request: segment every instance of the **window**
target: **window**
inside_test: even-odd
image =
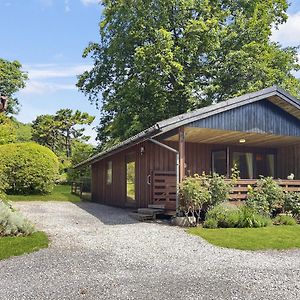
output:
[[[236,166],[236,167],[240,172],[240,178],[245,179],[253,179],[253,153],[245,152],[233,152],[233,159],[232,164],[233,162],[233,167]]]
[[[212,171],[220,175],[227,175],[227,165],[226,150],[222,150],[218,151],[213,151],[212,154]]]
[[[112,161],[108,161],[106,167],[106,184],[108,185],[112,184]]]
[[[126,187],[127,201],[135,201],[135,161],[130,160],[126,162]]]
[[[275,176],[275,155],[273,154],[267,154],[266,156],[267,172],[267,176],[270,176],[274,178]]]

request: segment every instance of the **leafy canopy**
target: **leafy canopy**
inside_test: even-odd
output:
[[[0,58],[0,94],[8,97],[8,112],[13,113],[17,113],[18,100],[13,96],[16,92],[25,87],[25,83],[28,78],[27,74],[22,69],[22,65],[17,61],[13,61],[11,62]]]
[[[57,111],[55,115],[41,115],[36,118],[33,122],[32,128],[33,130],[32,136],[33,140],[42,145],[49,147],[53,151],[58,154],[65,152],[67,157],[71,157],[72,153],[72,145],[73,141],[78,140],[87,140],[90,138],[84,135],[84,128],[79,127],[80,125],[89,124],[93,123],[94,117],[85,112],[81,112],[77,110],[74,112],[70,109],[62,109]]]
[[[272,27],[287,21],[287,0],[137,0],[121,1],[103,0],[103,16],[100,23],[100,43],[91,43],[84,51],[84,56],[91,55],[94,60],[94,68],[79,77],[78,88],[87,95],[92,102],[102,109],[102,115],[98,131],[98,139],[107,144],[112,144],[129,137],[158,121],[181,113],[248,92],[255,91],[275,84],[283,87],[296,96],[300,96],[300,84],[292,72],[299,69],[295,48],[283,48],[278,44],[270,41]]]

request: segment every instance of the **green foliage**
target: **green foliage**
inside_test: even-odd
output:
[[[0,238],[0,260],[10,258],[8,257],[21,255],[25,253],[30,253],[38,250],[42,248],[47,248],[49,241],[45,233],[41,232],[35,232],[28,236],[22,236],[4,237]]]
[[[229,197],[229,194],[232,188],[231,184],[225,181],[225,177],[214,173],[212,175],[207,177],[208,178],[209,186],[209,190],[211,197],[209,202],[208,203],[208,209],[217,205],[222,202],[226,201]]]
[[[276,216],[273,221],[273,224],[276,225],[296,225],[297,223],[295,219],[291,216],[287,215],[281,215],[283,214]]]
[[[95,149],[92,145],[81,142],[75,141],[73,144],[73,148],[72,155],[70,163],[73,167],[82,162],[91,156],[95,153]],[[68,180],[69,182],[78,180],[82,177],[91,177],[90,165],[82,168],[78,169],[69,168],[68,173]]]
[[[28,78],[27,74],[22,71],[22,65],[17,61],[11,62],[0,58],[0,93],[8,97],[8,112],[15,113],[17,109],[18,100],[12,96],[21,89],[25,87],[25,83]]]
[[[94,68],[80,75],[77,85],[82,92],[89,96],[90,101],[101,107],[103,112],[98,130],[98,139],[107,144],[112,144],[129,137],[163,119],[236,96],[276,84],[281,86],[296,96],[300,95],[300,83],[292,73],[298,69],[296,48],[283,48],[270,40],[272,26],[280,24],[286,21],[287,0],[245,1],[210,0],[200,1],[180,0],[118,1],[106,0],[103,3],[103,17],[100,23],[100,43],[91,43],[84,51],[84,57],[91,55],[94,60]]]
[[[7,236],[11,236],[28,235],[32,234],[35,230],[33,225],[20,213],[16,211],[15,211],[8,205],[3,202],[0,201],[0,237]]]
[[[58,174],[58,160],[55,154],[49,149],[34,143],[19,143],[0,146],[0,165],[3,167],[1,176],[5,176],[5,181],[8,185],[6,189],[8,193],[34,194],[35,193],[48,193],[52,190]]]
[[[16,121],[15,120],[16,124],[16,141],[19,142],[28,142],[32,141],[32,128],[31,124],[26,124]]]
[[[186,177],[183,181],[180,186],[180,190],[181,202],[183,208],[186,209],[190,207],[196,207],[201,209],[204,203],[208,203],[211,199],[211,195],[209,191],[209,184],[206,176],[199,176],[198,174],[194,174],[194,175],[190,177]]]
[[[2,114],[0,114],[0,145],[11,143],[15,142],[17,138],[16,135],[16,127],[13,121],[8,117]]]
[[[203,225],[204,228],[214,229],[218,228],[218,220],[214,218],[210,218],[206,220],[205,221]]]
[[[4,166],[0,164],[0,201],[3,200],[5,200],[6,196],[5,191],[8,186],[7,179],[6,180],[5,170]]]
[[[74,194],[71,194],[71,185],[67,185],[63,184],[65,185],[55,185],[51,193],[47,194],[39,195],[41,194],[20,195],[7,195],[7,199],[10,201],[60,201],[77,202],[81,202],[80,197]]]
[[[62,109],[57,111],[55,115],[42,115],[37,117],[33,122],[32,129],[33,129],[32,136],[34,141],[40,144],[48,147],[58,155],[64,152],[67,158],[72,157],[72,145],[74,141],[79,140],[87,140],[90,138],[83,135],[84,129],[78,126],[87,124],[89,125],[93,122],[94,118],[87,113],[76,110],[74,113],[71,109]]]
[[[204,173],[201,175],[195,174],[184,179],[180,186],[180,198],[181,202],[180,209],[187,217],[191,215],[195,217],[197,216],[197,220],[200,221],[200,214],[202,210],[207,210],[228,199],[231,188],[230,184],[225,181],[225,177],[217,174],[207,175]]]
[[[206,219],[203,225],[204,228],[218,228],[216,227],[225,228],[244,228],[246,227],[251,228],[264,227],[270,225],[271,221],[269,217],[266,217],[259,214],[253,209],[246,206],[239,207],[233,207],[219,205],[208,211],[206,215]]]
[[[295,217],[300,220],[300,193],[298,193],[286,192],[284,198],[284,210],[285,212],[289,212]]]
[[[254,190],[254,188],[250,186],[248,188],[247,198],[246,202],[247,206],[254,208],[257,211],[263,214],[266,214],[271,216],[275,214],[282,209],[284,201],[284,193],[282,188],[274,181],[272,177],[262,177],[257,181],[257,185]]]

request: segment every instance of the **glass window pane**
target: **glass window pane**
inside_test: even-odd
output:
[[[107,163],[106,170],[106,182],[107,184],[111,184],[112,182],[112,161],[108,161]]]
[[[127,200],[132,201],[136,200],[135,199],[135,162],[133,161],[126,163],[126,181],[127,187],[126,185],[127,195]]]
[[[268,154],[266,155],[267,171],[267,176],[271,176],[271,177],[275,178],[275,155],[273,154]]]
[[[225,175],[227,174],[226,157],[226,151],[224,150],[220,151],[216,151],[212,152],[212,171],[220,175]]]
[[[240,178],[245,179],[253,179],[253,153],[233,152],[233,165],[232,167],[236,166],[236,167],[240,172]]]

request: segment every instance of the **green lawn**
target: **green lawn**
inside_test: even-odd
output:
[[[216,229],[192,228],[188,229],[188,233],[202,237],[210,243],[222,247],[246,250],[256,250],[279,249],[283,249],[300,248],[300,225],[294,226],[274,226],[259,228],[224,228]]]
[[[51,194],[43,195],[7,195],[8,200],[13,201],[65,201],[76,202],[80,202],[80,197],[71,193],[71,187],[68,185],[58,185],[56,186],[55,186],[53,191]]]
[[[32,234],[33,235],[22,237],[1,237],[0,240],[0,260],[8,258],[8,257],[21,255],[25,253],[30,253],[39,250],[39,249],[48,247],[48,243],[49,243],[47,236],[42,232],[36,232]]]

